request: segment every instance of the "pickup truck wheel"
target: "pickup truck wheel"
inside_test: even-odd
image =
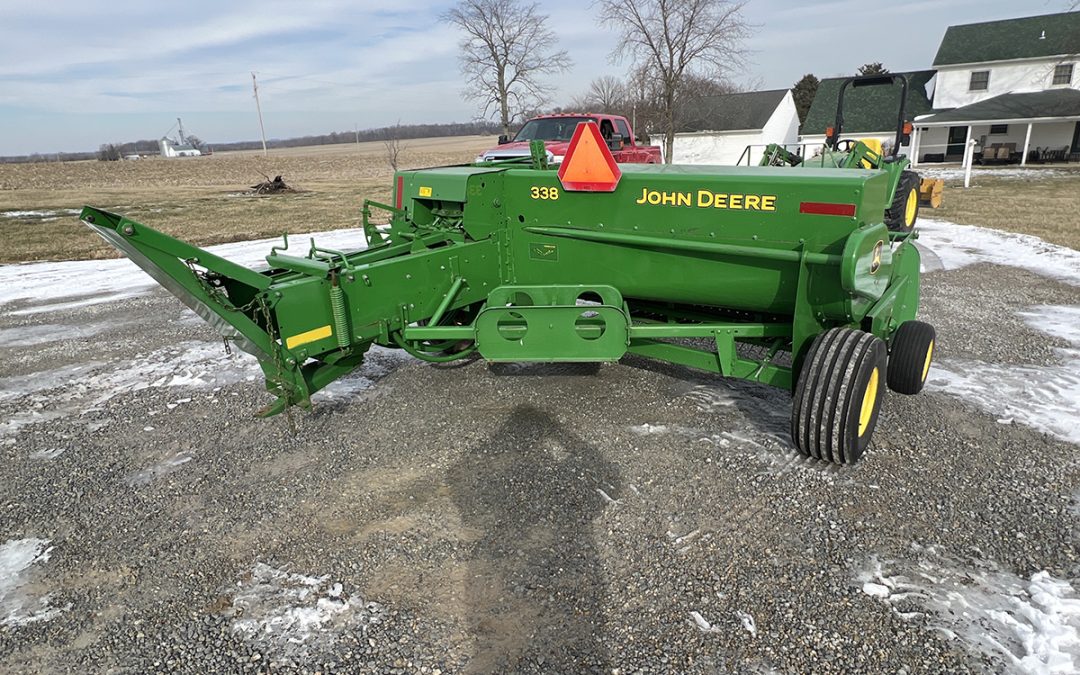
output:
[[[881,339],[862,331],[845,328],[833,328],[819,335],[815,340],[799,374],[793,402],[791,433],[796,448],[804,455],[838,464],[852,464],[858,461],[869,445],[878,417],[885,389],[883,385],[886,374],[886,345]]]
[[[936,334],[932,325],[918,321],[906,321],[900,325],[891,338],[887,381],[889,389],[902,394],[913,395],[921,391],[925,383],[931,365]]]
[[[917,221],[919,212],[919,188],[920,180],[917,173],[910,171],[903,171],[894,194],[892,203],[885,213],[885,224],[890,231],[901,232],[909,232],[914,226]]]

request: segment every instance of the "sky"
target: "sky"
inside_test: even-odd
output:
[[[460,34],[439,18],[451,2],[342,0],[187,0],[178,4],[144,0],[0,0],[0,155],[94,150],[102,143],[160,138],[182,117],[185,129],[209,143],[259,139],[259,128],[252,92],[251,71],[256,72],[268,139],[412,123],[467,121],[479,116],[477,104],[463,98],[457,57]],[[930,68],[946,26],[1064,11],[1069,0],[827,0],[818,3],[792,0],[749,0],[742,12],[754,28],[745,69],[735,79],[742,87],[787,88],[807,72],[823,77],[851,74],[863,63],[879,61],[892,71]],[[602,75],[624,76],[629,66],[610,59],[618,35],[598,24],[587,0],[543,0],[540,8],[575,63],[571,71],[551,79],[557,105],[587,90],[591,80]]]

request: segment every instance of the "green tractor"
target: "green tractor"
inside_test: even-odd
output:
[[[884,222],[890,231],[904,233],[911,232],[918,218],[920,197],[920,176],[910,169],[910,161],[907,156],[899,154],[900,148],[909,144],[913,125],[906,118],[906,103],[908,95],[908,82],[904,76],[892,74],[848,78],[843,82],[839,90],[835,123],[826,130],[825,150],[809,159],[791,152],[779,144],[768,144],[759,166],[785,166],[811,168],[863,169],[882,172],[888,176],[889,190]],[[894,86],[899,83],[902,88],[897,119],[896,137],[888,156],[883,151],[882,144],[876,139],[841,139],[844,122],[844,98],[847,87]]]

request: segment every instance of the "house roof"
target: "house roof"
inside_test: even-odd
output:
[[[935,67],[946,65],[1054,56],[1080,53],[1080,11],[953,26],[948,27],[933,63]]]
[[[1025,93],[1007,93],[966,106],[934,114],[918,121],[919,126],[932,126],[975,122],[994,122],[1032,120],[1036,121],[1042,118],[1080,118],[1080,90],[1072,89],[1054,89],[1042,91]]]
[[[857,88],[849,87],[845,93],[844,102],[844,134],[873,133],[896,130],[900,90],[899,84],[891,87],[879,86]],[[841,84],[846,78],[828,78],[821,81],[800,132],[805,135],[825,134],[827,128],[834,125],[838,97]],[[932,108],[925,87],[936,72],[932,70],[894,73],[907,77],[909,88],[906,110],[908,119],[930,112]]]
[[[687,106],[682,115],[682,122],[676,131],[680,133],[707,131],[730,131],[762,129],[788,92],[788,89],[733,93],[701,97]]]

